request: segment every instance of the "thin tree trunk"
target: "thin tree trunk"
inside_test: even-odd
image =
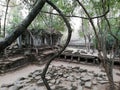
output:
[[[3,36],[5,37],[6,30],[5,26],[6,28],[6,21],[8,9],[8,7],[10,0],[7,0],[7,2],[5,14],[4,23],[3,32]]]
[[[41,78],[42,76],[43,81],[46,86],[48,90],[52,90],[51,89],[45,77],[47,71],[51,62],[64,51],[68,44],[70,40],[72,31],[71,27],[68,21],[64,16],[60,10],[52,3],[48,0],[47,3],[51,5],[60,15],[63,19],[68,29],[68,37],[66,42],[62,49],[48,60],[48,62],[43,70],[42,74]]]
[[[10,0],[7,0],[6,8],[4,20],[3,33],[3,37],[5,37],[6,31],[6,21],[8,9],[8,7]],[[5,56],[7,56],[7,50],[5,48],[4,51]]]
[[[103,53],[103,57],[101,54],[100,57],[100,58],[102,62],[104,68],[108,78],[110,86],[110,89],[109,90],[115,90],[114,86],[113,78],[113,74],[112,71],[113,73],[112,69],[113,67],[111,66],[113,66],[111,61],[108,57],[107,59],[107,54],[105,42],[106,42],[104,33],[102,31],[100,27],[99,23],[96,24],[98,24],[98,28],[101,35],[100,39],[101,41],[100,45],[101,43],[101,49]],[[99,51],[99,53],[100,53],[100,52]],[[114,88],[114,89],[113,89],[113,88]]]
[[[39,0],[31,11],[25,19],[16,27],[14,32],[3,40],[3,41],[0,42],[0,53],[2,51],[14,41],[18,38],[16,37],[19,37],[26,29],[31,23],[35,18],[39,12],[40,12],[46,1],[47,0]]]
[[[106,70],[106,71],[108,78],[110,86],[109,90],[110,89],[111,90],[115,90],[114,82],[113,77],[113,59],[106,59],[106,65],[107,63]],[[102,0],[102,3],[103,13],[106,11],[106,7],[105,6],[107,2],[105,1],[107,0]],[[105,14],[104,18],[107,23],[108,27],[108,30],[111,31],[110,23],[109,22]],[[118,38],[116,39],[116,36],[112,34],[112,31],[111,34],[116,40],[118,40]],[[107,53],[103,54],[107,57]],[[103,47],[106,49],[106,46]],[[109,5],[108,8],[109,10]],[[104,38],[104,40],[105,40],[105,39]],[[104,42],[105,44],[105,41]]]
[[[86,37],[84,29],[84,25],[83,20],[82,18],[82,30],[85,42],[85,48],[87,52],[87,44]]]

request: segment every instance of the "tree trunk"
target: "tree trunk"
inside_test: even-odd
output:
[[[100,38],[101,44],[101,48],[103,55],[101,53],[100,58],[102,63],[108,78],[110,88],[109,86],[109,90],[115,90],[113,78],[113,64],[112,66],[113,62],[112,64],[113,60],[112,62],[113,59],[112,58],[108,58],[107,56],[106,43],[105,45],[106,39],[104,32],[103,32],[101,27],[100,26],[98,22],[98,25],[99,31],[101,35]],[[100,52],[99,51],[99,53],[100,53]]]
[[[85,42],[85,48],[87,52],[87,44],[86,37],[84,29],[84,25],[83,20],[82,18],[82,30]]]
[[[28,15],[15,29],[15,30],[12,34],[7,37],[2,41],[0,43],[0,52],[6,48],[8,46],[14,41],[18,38],[16,37],[19,37],[26,29],[31,23],[35,18],[39,12],[40,12],[46,1],[47,0],[39,0],[37,3]]]
[[[109,82],[110,85],[109,90],[116,90],[114,83],[113,76],[113,58],[108,59],[110,58],[105,58],[106,68],[105,67],[108,78]],[[104,19],[107,24],[107,26],[105,28],[106,30],[111,31],[111,27],[106,15],[105,15],[103,19]],[[107,2],[104,0],[102,0],[102,2],[103,14],[106,10],[105,4]],[[106,50],[105,41],[104,40],[106,39],[103,39],[104,43],[104,47],[103,50]],[[112,31],[110,34],[117,40],[119,40],[115,38],[117,37],[113,34],[112,35]],[[107,53],[106,51],[104,55],[107,57]],[[109,7],[108,8],[109,10]],[[104,36],[105,36],[105,35],[104,34]]]
[[[7,0],[7,2],[5,14],[4,22],[3,33],[4,38],[6,33],[6,27],[5,29],[6,25],[6,21],[8,9],[8,7],[10,0]]]

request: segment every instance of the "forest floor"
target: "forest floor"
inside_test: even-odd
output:
[[[108,81],[106,77],[105,72],[101,68],[100,66],[92,65],[88,65],[72,63],[60,61],[53,61],[51,64],[47,74],[46,77],[49,81],[49,83],[52,89],[55,90],[106,90],[106,87],[108,87]],[[47,90],[46,89],[43,84],[40,83],[43,82],[37,79],[40,79],[40,76],[36,75],[39,74],[41,72],[44,67],[44,65],[37,66],[35,65],[28,65],[20,69],[7,73],[4,74],[0,76],[0,86],[1,86],[0,90],[13,90],[13,88],[20,86],[20,82],[22,82],[23,87],[17,90]],[[114,69],[113,71],[114,81],[118,84],[119,81],[120,83],[120,76],[116,74],[120,74],[120,72],[118,69]],[[25,77],[25,79],[22,81],[21,77]],[[19,85],[17,84],[14,83],[18,82],[19,82]],[[23,81],[24,81],[24,84],[26,85],[23,85]],[[67,89],[63,89],[64,86],[64,88],[68,88]],[[38,86],[35,85],[37,84]],[[61,87],[59,86],[63,86]],[[16,90],[18,89],[14,89]],[[52,73],[53,72],[55,73]],[[52,77],[53,76],[55,77]],[[36,80],[33,80],[34,79]]]

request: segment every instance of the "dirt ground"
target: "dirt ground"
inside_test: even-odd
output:
[[[28,75],[30,73],[36,70],[43,69],[44,67],[44,65],[40,66],[33,65],[29,65],[24,67],[23,68],[10,72],[0,76],[0,86],[3,84],[11,83],[15,81],[19,78],[24,76],[24,77]],[[57,66],[63,65],[65,67],[71,66],[74,67],[78,66],[78,67],[86,69],[89,71],[93,71],[97,73],[99,73],[101,71],[101,67],[94,65],[87,65],[72,63],[60,61],[53,61],[50,66],[51,68],[52,65]],[[120,73],[120,71],[118,69],[114,69],[113,71],[114,81],[116,82],[120,82],[120,76],[116,75],[116,73]],[[100,84],[99,88],[95,89],[96,90],[104,90],[106,89],[101,89],[101,87],[104,88],[108,86],[106,85],[102,86]],[[83,89],[86,90],[88,89]]]

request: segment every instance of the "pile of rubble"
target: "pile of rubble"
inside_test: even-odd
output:
[[[85,69],[83,69],[79,67],[73,67],[67,66],[69,67],[65,67],[63,65],[59,66],[51,66],[48,71],[46,76],[46,80],[47,79],[50,86],[52,90],[100,90],[98,89],[101,84],[102,86],[102,87],[107,84],[108,84],[108,81],[105,73],[103,72],[96,73],[93,71],[89,71]],[[14,82],[13,83],[3,84],[0,86],[0,90],[47,90],[43,83],[43,79],[42,81],[41,76],[42,70],[37,70],[31,73],[26,77],[22,77],[18,79]],[[103,88],[102,90],[104,90]]]

